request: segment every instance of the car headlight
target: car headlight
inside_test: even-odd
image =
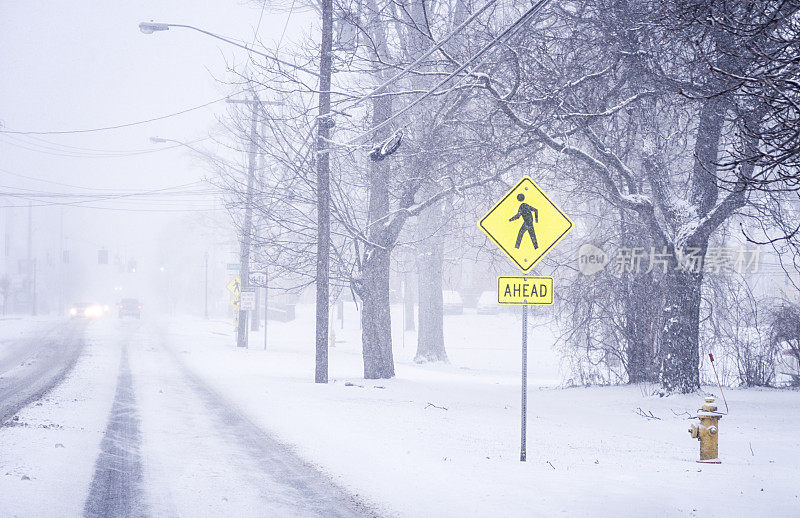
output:
[[[94,305],[87,307],[84,313],[85,317],[94,318],[102,316],[103,312],[102,307],[98,305]]]

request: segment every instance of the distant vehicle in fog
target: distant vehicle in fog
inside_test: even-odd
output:
[[[443,313],[448,315],[457,314],[462,314],[464,307],[463,300],[460,294],[456,291],[445,290],[443,293]]]
[[[479,296],[476,310],[478,314],[497,314],[500,308],[497,299],[497,293],[493,291],[483,291]]]
[[[103,306],[97,304],[82,302],[71,305],[69,312],[72,319],[83,318],[90,319],[99,318],[103,316],[105,312]]]
[[[122,318],[126,316],[133,317],[140,319],[141,315],[141,303],[136,299],[130,298],[126,298],[121,300],[118,307],[119,309],[119,318]]]
[[[292,321],[296,318],[295,305],[293,304],[287,304],[275,302],[272,302],[267,309],[267,318],[270,320],[274,320],[282,322],[288,322]]]

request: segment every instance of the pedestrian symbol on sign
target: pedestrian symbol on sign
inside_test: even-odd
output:
[[[519,250],[524,234],[527,232],[530,236],[534,249],[538,249],[538,244],[533,226],[534,222],[538,223],[538,210],[524,202],[525,198],[524,194],[521,193],[517,195],[517,200],[521,202],[517,214],[508,220],[511,222],[521,217],[523,218],[523,223],[519,231],[516,242],[515,248]]]

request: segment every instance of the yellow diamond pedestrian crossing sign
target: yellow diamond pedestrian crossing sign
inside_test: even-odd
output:
[[[239,298],[241,291],[241,280],[239,276],[236,276],[229,281],[226,286],[235,299]]]
[[[479,226],[523,272],[527,272],[535,265],[571,230],[573,223],[533,181],[530,177],[526,176],[503,197],[479,222]]]

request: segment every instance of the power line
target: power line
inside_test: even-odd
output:
[[[62,203],[33,203],[35,204],[13,205],[0,205],[0,208],[26,208],[31,207],[68,206],[74,208],[112,211],[123,212],[164,212],[168,213],[193,212],[212,212],[216,210],[216,208],[196,209],[189,208],[185,209],[159,209],[137,208],[107,207],[84,205],[70,205]]]
[[[170,149],[181,147],[177,145],[125,153],[95,153],[73,152],[62,150],[55,148],[49,148],[42,146],[38,149],[24,144],[31,144],[26,142],[22,143],[6,140],[4,142],[9,145],[32,152],[46,155],[70,158],[122,158],[141,155],[156,153]],[[10,135],[6,135],[8,138]]]
[[[362,102],[381,92],[392,84],[396,82],[458,34],[481,14],[498,1],[490,0],[462,23],[410,64],[386,81],[366,94],[355,100],[346,107],[339,110],[343,112],[353,108]],[[516,26],[546,5],[551,0],[541,0],[538,4],[533,7],[508,29],[470,60],[461,68],[449,76],[441,83],[416,100],[412,104],[379,125],[350,140],[346,145],[350,146],[355,141],[373,132],[407,111],[412,107],[429,96],[443,84],[456,75],[502,38],[516,30]],[[311,139],[316,122],[297,151],[299,157],[303,149]],[[299,160],[300,167],[304,164],[312,151],[312,147]],[[286,25],[288,25],[289,17],[287,16]],[[292,7],[295,5],[293,0]]]
[[[362,102],[383,91],[389,86],[403,77],[415,67],[426,59],[464,29],[476,18],[495,3],[498,0],[490,0],[474,13],[466,20],[414,61],[402,70],[367,94],[357,99],[349,106],[342,111],[345,111],[354,107]],[[544,3],[550,2],[548,0]]]
[[[50,197],[84,198],[97,199],[113,199],[127,197],[158,195],[168,195],[201,194],[216,192],[212,189],[208,189],[188,191],[184,189],[204,183],[203,179],[193,182],[155,189],[135,191],[121,191],[93,194],[55,192],[47,191],[39,191],[18,187],[10,187],[0,185],[0,187],[12,188],[22,192],[0,192],[0,196],[27,196]]]
[[[107,158],[124,157],[161,152],[169,149],[180,148],[180,144],[163,147],[156,147],[122,150],[88,148],[63,144],[31,136],[13,135],[1,135],[5,140],[7,144],[43,154],[81,158]],[[211,139],[211,135],[187,142],[191,144]],[[33,149],[26,146],[34,146]]]
[[[203,182],[198,181],[190,183],[143,191],[123,192],[99,194],[77,194],[54,192],[42,192],[19,188],[28,192],[0,192],[0,196],[26,200],[36,203],[25,205],[18,205],[10,204],[0,206],[0,208],[16,208],[56,206],[132,212],[201,212],[215,210],[211,208],[200,208],[188,206],[182,209],[170,208],[158,208],[109,207],[86,204],[94,202],[107,203],[111,202],[118,203],[127,201],[134,202],[152,202],[159,204],[174,202],[186,205],[195,202],[208,202],[208,197],[204,196],[196,199],[177,199],[184,196],[195,196],[215,192],[209,189],[185,191],[177,191]],[[55,198],[69,199],[73,201],[51,201]],[[172,197],[172,201],[163,197]],[[41,198],[51,198],[51,200],[45,200]]]
[[[388,124],[405,113],[437,91],[441,87],[447,83],[453,78],[462,72],[473,63],[484,56],[489,50],[502,40],[512,35],[521,28],[523,24],[545,7],[552,0],[540,0],[516,21],[450,74],[432,88],[406,106],[402,109],[385,120],[346,142],[344,146],[350,146],[362,138],[369,135]]]
[[[231,97],[247,91],[249,89],[243,89],[232,94],[210,101],[206,103],[169,114],[144,120],[134,122],[102,127],[86,129],[50,131],[32,131],[10,130],[0,129],[0,133],[8,134],[27,135],[54,135],[77,134],[97,132],[120,129],[150,123],[178,116],[201,109],[219,102],[226,100]]]
[[[118,189],[112,188],[89,187],[43,179],[13,172],[6,169],[0,168],[0,172],[9,175],[33,181],[73,188],[92,191],[118,191]]]

